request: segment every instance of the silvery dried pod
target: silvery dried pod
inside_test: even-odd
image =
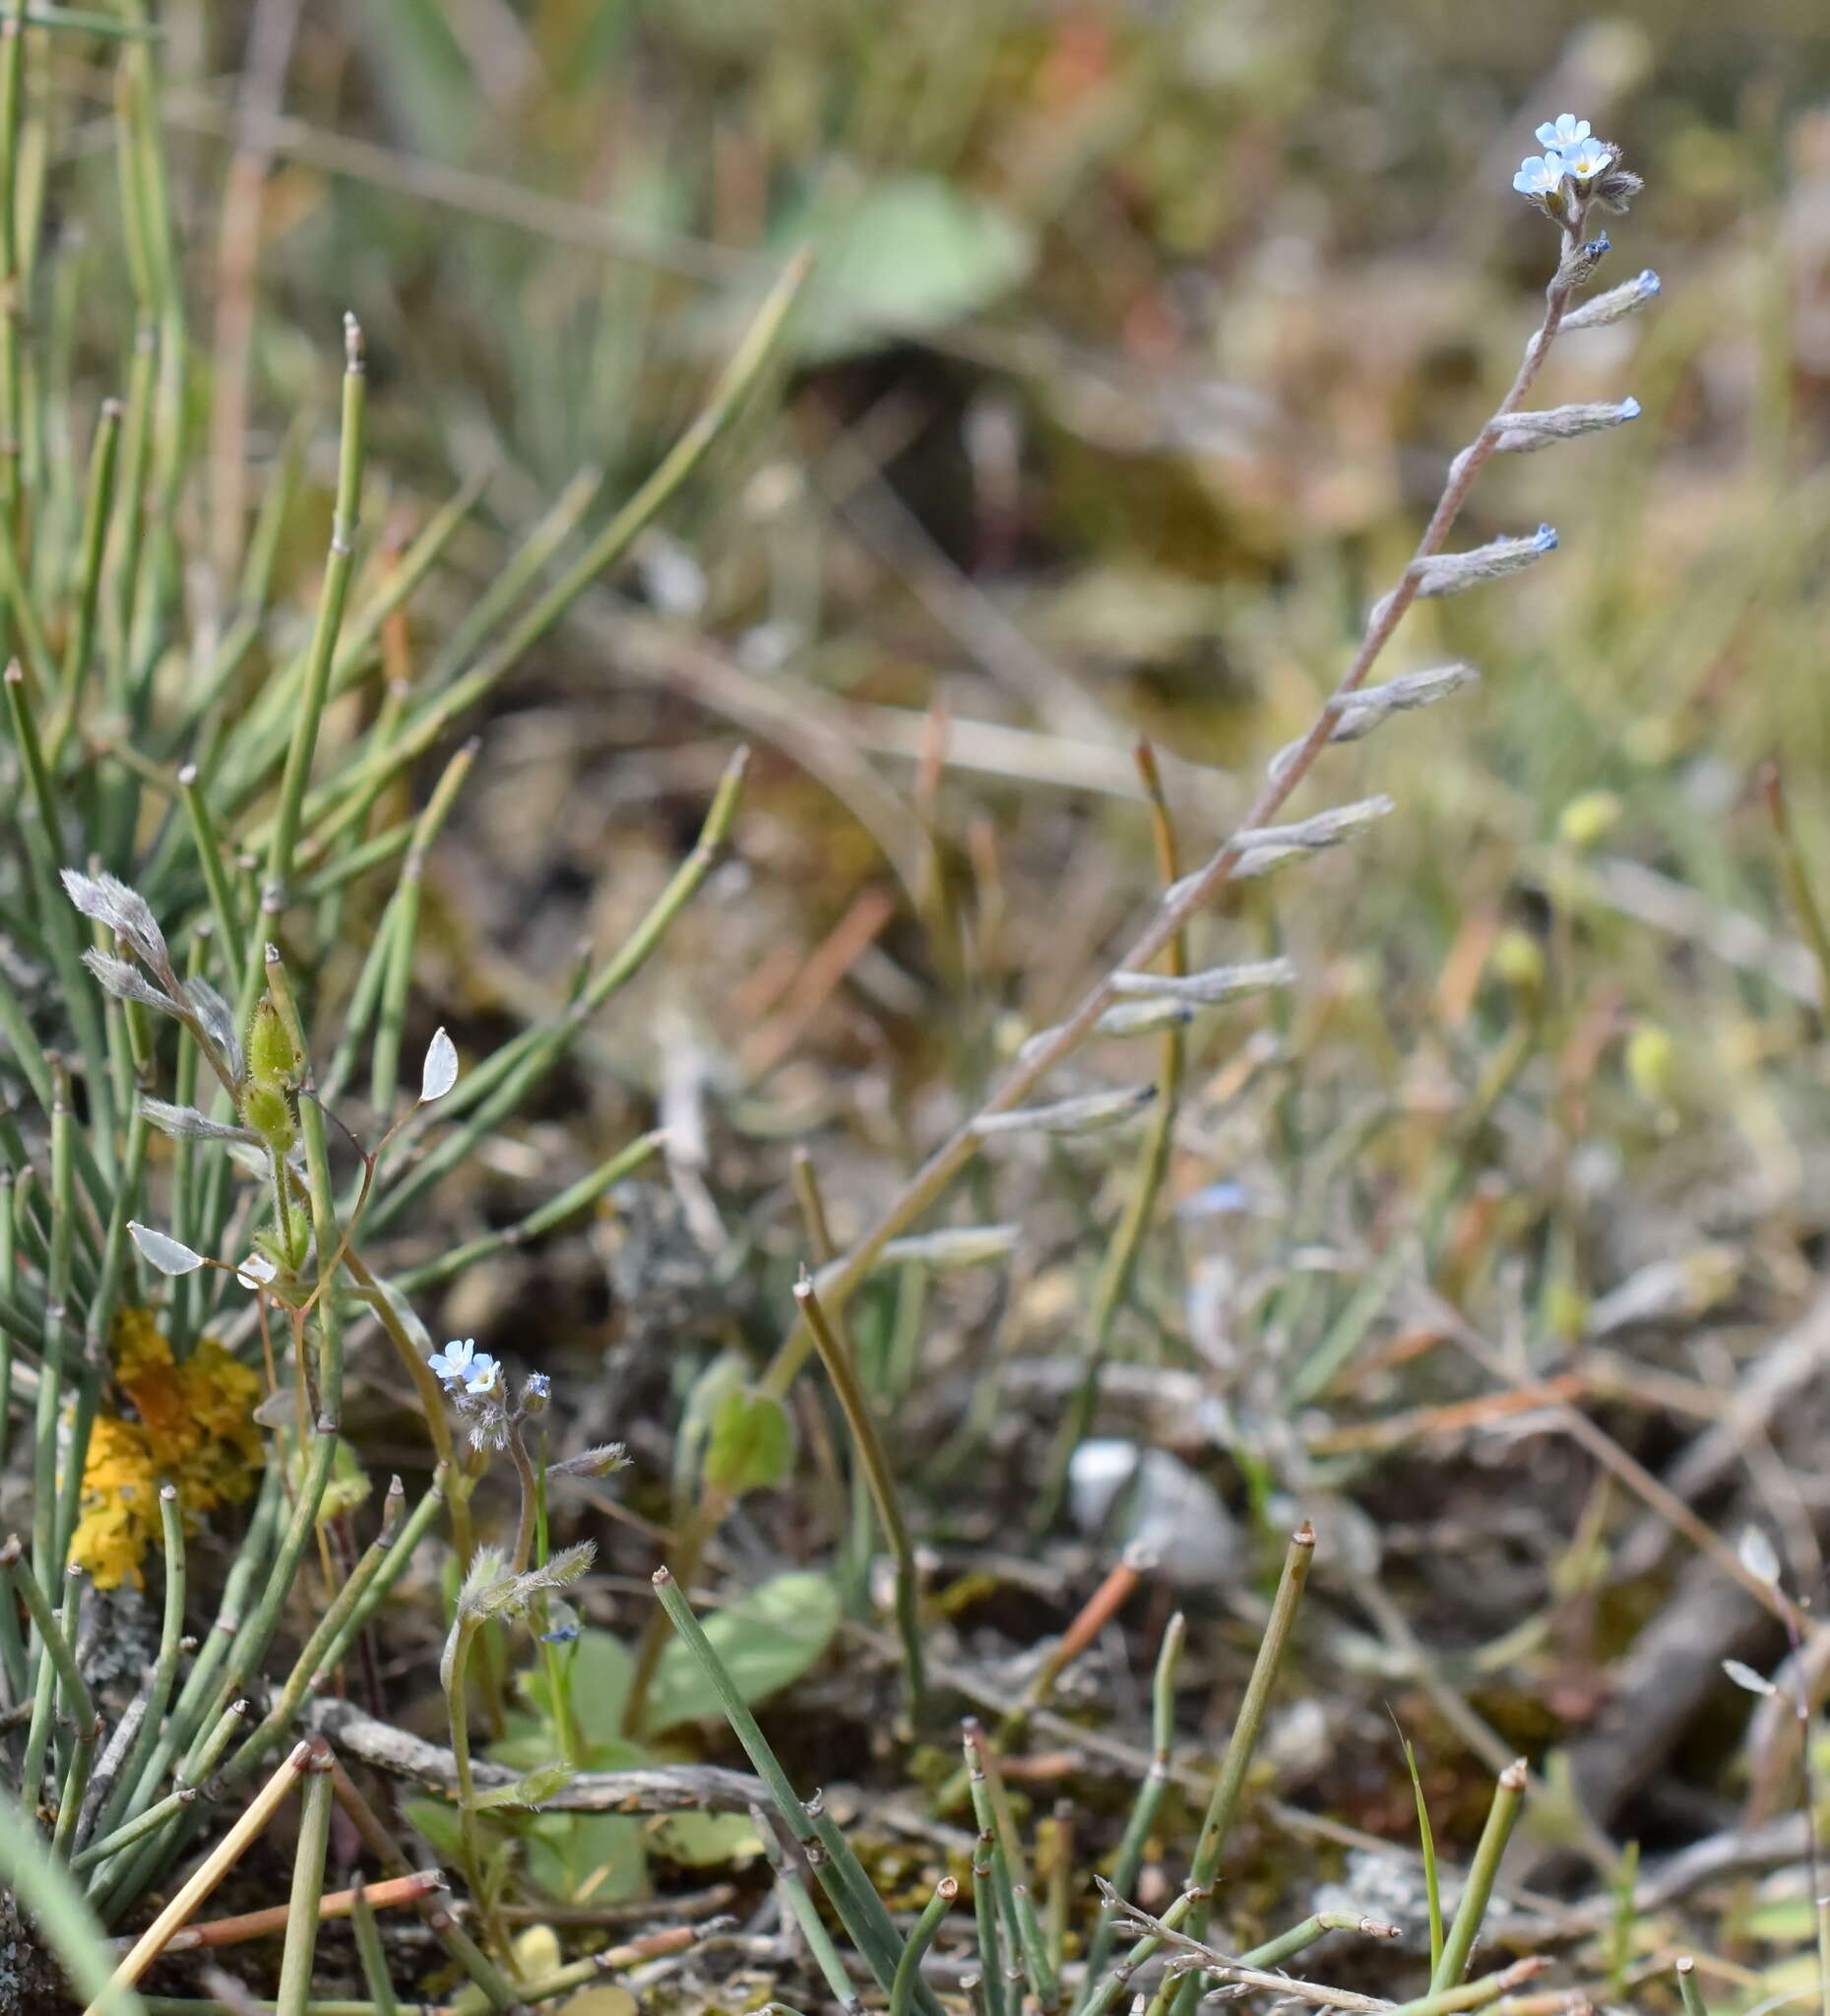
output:
[[[1353,693],[1342,705],[1327,740],[1334,744],[1361,739],[1394,713],[1418,709],[1448,697],[1480,678],[1476,667],[1462,661],[1447,665],[1398,676]],[[1307,741],[1306,735],[1291,742],[1272,759],[1267,771],[1272,781],[1279,781],[1300,754]]]
[[[1608,325],[1638,312],[1660,295],[1662,284],[1657,273],[1648,268],[1633,279],[1566,311],[1559,325],[1559,335]]]
[[[992,1263],[1008,1257],[1018,1242],[1018,1228],[1011,1224],[974,1227],[949,1228],[888,1240],[877,1255],[878,1267],[916,1262],[943,1272]]]
[[[245,1068],[232,1010],[219,991],[207,980],[199,976],[184,981],[184,991],[189,1004],[206,1033],[217,1045],[228,1076],[232,1083],[239,1087]]]
[[[1509,413],[1494,436],[1493,449],[1500,453],[1530,453],[1584,434],[1609,429],[1639,416],[1641,410],[1637,400],[1630,397],[1618,402],[1574,403],[1548,410]]]
[[[1466,591],[1487,581],[1503,578],[1530,566],[1558,546],[1558,536],[1552,527],[1542,524],[1535,534],[1524,536],[1497,538],[1483,546],[1459,553],[1434,555],[1413,563],[1412,572],[1418,598],[1434,598]]]
[[[260,1137],[248,1128],[212,1119],[197,1108],[172,1103],[143,1095],[139,1102],[140,1109],[151,1123],[172,1138],[184,1140],[221,1140],[256,1144]]]
[[[1069,1465],[1069,1502],[1080,1529],[1109,1544],[1140,1546],[1156,1556],[1160,1573],[1181,1588],[1212,1587],[1230,1580],[1240,1552],[1236,1525],[1217,1491],[1201,1477],[1169,1452],[1111,1438],[1094,1438],[1077,1446]]]
[[[1198,1006],[1220,1005],[1250,994],[1294,982],[1296,974],[1294,962],[1285,956],[1269,960],[1211,968],[1186,976],[1173,976],[1142,971],[1122,971],[1111,976],[1111,991],[1120,995],[1182,1002]]]
[[[1113,1092],[1102,1092],[1072,1098],[1044,1105],[984,1114],[973,1123],[975,1132],[982,1137],[1025,1132],[1040,1132],[1060,1136],[1076,1135],[1103,1130],[1130,1119],[1156,1097],[1155,1085],[1144,1085]]]
[[[179,1006],[161,989],[156,986],[131,963],[91,946],[82,953],[83,962],[105,991],[116,998],[136,1003],[162,1013],[177,1014]]]
[[[1173,1027],[1184,1027],[1192,1023],[1196,1013],[1194,1004],[1161,995],[1116,1004],[1102,1013],[1093,1028],[1100,1036],[1132,1037]]]
[[[85,875],[73,869],[63,869],[60,876],[71,901],[82,914],[105,925],[155,971],[163,974],[169,971],[169,956],[165,941],[146,900],[111,874]]]
[[[1254,879],[1291,860],[1346,843],[1394,810],[1394,800],[1382,794],[1317,814],[1306,820],[1289,825],[1248,830],[1236,837],[1240,851],[1232,873],[1233,881]]]

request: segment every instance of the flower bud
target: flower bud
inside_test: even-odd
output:
[[[1543,525],[1530,536],[1497,538],[1481,547],[1460,553],[1434,555],[1413,564],[1418,598],[1438,598],[1521,571],[1556,548],[1559,538],[1553,527]]]
[[[1499,424],[1493,442],[1495,453],[1529,453],[1586,433],[1609,429],[1639,416],[1641,410],[1638,401],[1630,397],[1619,402],[1577,403],[1544,410],[1511,413]]]
[[[1660,295],[1662,284],[1656,272],[1646,269],[1633,279],[1567,311],[1559,324],[1559,334],[1605,326],[1641,310]]]

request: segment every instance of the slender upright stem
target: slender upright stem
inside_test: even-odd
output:
[[[958,1894],[958,1883],[953,1877],[946,1876],[941,1878],[918,1918],[898,1963],[892,1984],[889,2006],[890,2016],[910,2016],[921,1961]]]
[[[1162,954],[1228,882],[1245,850],[1250,832],[1267,824],[1306,777],[1418,594],[1420,563],[1441,551],[1482,468],[1493,451],[1506,417],[1520,408],[1542,368],[1583,268],[1574,255],[1582,221],[1580,214],[1565,225],[1565,255],[1546,290],[1546,308],[1509,390],[1474,441],[1453,460],[1441,497],[1398,585],[1373,606],[1346,672],[1307,732],[1270,774],[1235,831],[1203,864],[1168,891],[1151,922],[1119,962],[1031,1054],[1018,1060],[982,1106],[934,1151],[844,1258],[823,1271],[816,1286],[831,1308],[840,1310],[872,1270],[883,1247],[928,1210],[979,1151],[981,1119],[1017,1107],[1087,1036],[1112,999],[1114,975],[1142,970]],[[813,1347],[806,1325],[798,1320],[783,1338],[762,1384],[779,1395],[788,1391]]]
[[[280,1979],[276,1993],[276,2016],[305,2016],[312,1980],[333,1800],[329,1747],[324,1747],[307,1762]]]
[[[1461,1981],[1489,1901],[1502,1856],[1519,1813],[1528,1778],[1526,1760],[1517,1759],[1498,1775],[1492,1803],[1438,1962],[1431,1975],[1431,1994],[1452,1988]]]
[[[365,358],[362,333],[353,315],[346,315],[344,391],[339,476],[331,540],[303,694],[300,700],[281,788],[281,799],[267,861],[268,900],[283,908],[286,897],[313,755],[316,747],[351,569],[363,456],[365,405]]]
[[[849,1353],[826,1316],[812,1282],[804,1277],[794,1290],[795,1298],[819,1352],[850,1429],[858,1462],[864,1472],[894,1564],[898,1629],[904,1656],[905,1708],[912,1729],[918,1726],[924,1688],[923,1663],[918,1612],[918,1575],[914,1546],[901,1509],[894,1475],[865,1393]]]

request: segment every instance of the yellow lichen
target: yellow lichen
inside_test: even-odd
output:
[[[102,1590],[129,1580],[142,1587],[144,1554],[159,1536],[158,1486],[166,1479],[175,1484],[187,1525],[220,1504],[238,1502],[251,1494],[261,1459],[263,1437],[251,1415],[262,1394],[259,1378],[214,1339],[203,1338],[187,1360],[176,1361],[151,1311],[128,1308],[117,1319],[111,1351],[116,1385],[127,1406],[121,1412],[100,1409],[92,1427],[71,1554]]]

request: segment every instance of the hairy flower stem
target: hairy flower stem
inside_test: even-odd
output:
[[[516,1470],[520,1486],[520,1503],[517,1531],[511,1568],[516,1575],[527,1573],[533,1556],[540,1497],[539,1482],[525,1444],[522,1423],[518,1419],[511,1424],[508,1439],[508,1450]]]
[[[819,1275],[815,1284],[829,1308],[840,1311],[873,1268],[883,1247],[928,1211],[975,1157],[980,1145],[979,1121],[1020,1105],[1063,1058],[1083,1041],[1114,997],[1113,975],[1145,969],[1167,948],[1228,881],[1245,850],[1244,835],[1269,823],[1306,776],[1334,732],[1353,695],[1362,686],[1418,594],[1418,564],[1441,551],[1481,470],[1494,450],[1504,418],[1520,408],[1540,372],[1584,268],[1575,256],[1583,220],[1581,205],[1564,227],[1565,253],[1547,288],[1544,320],[1529,342],[1513,383],[1479,434],[1452,462],[1444,489],[1408,566],[1393,590],[1375,603],[1345,674],[1304,737],[1293,746],[1261,788],[1232,836],[1165,898],[1152,921],[1125,955],[1035,1051],[1012,1067],[989,1100],[929,1157],[849,1253]],[[798,1317],[783,1339],[762,1380],[763,1389],[784,1398],[813,1348],[807,1325]]]
[[[485,1947],[494,1954],[504,1953],[506,1935],[487,1889],[481,1839],[476,1816],[475,1794],[470,1747],[465,1676],[471,1649],[481,1620],[461,1614],[455,1627],[453,1651],[446,1667],[444,1690],[457,1780],[456,1791],[463,1875],[476,1909]]]

